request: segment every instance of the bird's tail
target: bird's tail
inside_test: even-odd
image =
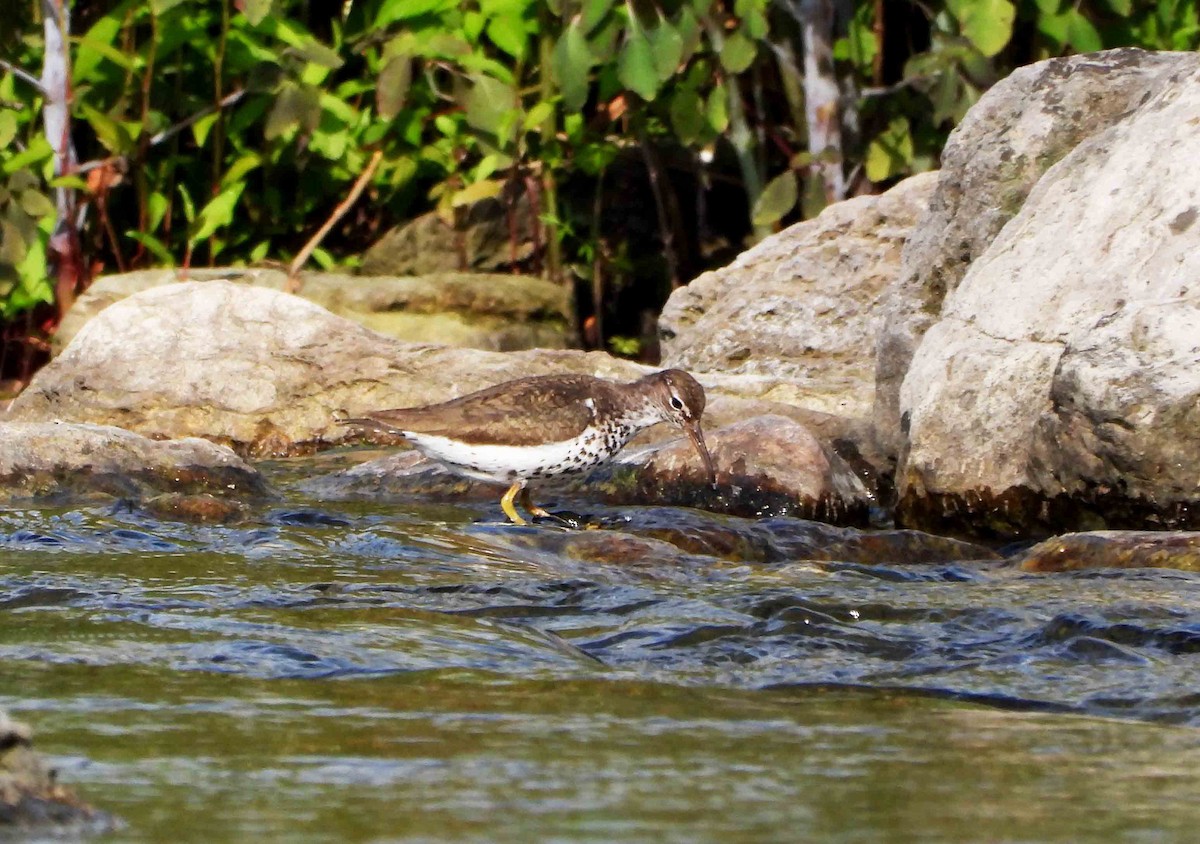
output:
[[[334,410],[331,415],[334,422],[342,426],[351,427],[366,431],[371,431],[396,436],[404,436],[402,431],[379,420],[366,417],[350,417],[344,409]]]

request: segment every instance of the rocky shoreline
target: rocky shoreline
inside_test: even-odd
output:
[[[1200,292],[1200,182],[1194,174],[1200,143],[1189,128],[1200,116],[1200,56],[1118,50],[1033,64],[990,89],[951,138],[942,171],[915,176],[882,195],[850,199],[757,245],[724,269],[706,274],[674,295],[662,316],[663,366],[688,368],[710,393],[705,423],[717,462],[718,488],[709,491],[685,448],[653,429],[583,487],[607,503],[689,505],[742,516],[787,515],[849,525],[884,524],[999,542],[1091,529],[1190,529],[1200,527],[1200,365]],[[94,305],[72,323],[72,340],[14,402],[0,431],[0,485],[9,499],[58,500],[74,495],[203,497],[246,503],[268,494],[253,460],[310,454],[348,442],[333,414],[432,402],[525,375],[572,371],[631,381],[648,368],[601,353],[539,348],[500,352],[491,340],[443,346],[420,342],[400,324],[387,336],[323,307],[379,288],[380,280],[313,279],[307,299],[281,292],[273,278],[207,271],[206,280],[118,279],[97,285]],[[392,485],[416,495],[439,471],[408,456],[361,469],[363,478],[392,470],[426,481]],[[535,309],[552,310],[544,290],[529,289]],[[453,297],[456,309],[480,302],[478,291]],[[330,480],[327,488],[353,489],[351,477]]]

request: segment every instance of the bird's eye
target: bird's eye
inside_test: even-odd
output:
[[[676,410],[682,410],[684,406],[682,401],[678,397],[672,396],[669,403],[672,408]]]

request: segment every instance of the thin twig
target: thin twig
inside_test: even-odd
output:
[[[287,292],[295,293],[299,291],[298,273],[311,254],[337,222],[345,215],[356,201],[373,175],[382,158],[382,150],[376,150],[344,200],[336,207],[330,217],[300,251],[289,266],[286,288]]]
[[[41,94],[45,95],[45,89],[40,80],[26,71],[4,59],[0,59],[0,68],[4,69],[36,89]]]

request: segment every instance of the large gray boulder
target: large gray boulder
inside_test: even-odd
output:
[[[315,272],[302,274],[297,295],[335,313],[395,339],[503,351],[533,348],[565,348],[573,345],[571,301],[566,288],[544,279],[520,275],[446,272],[421,276],[373,276]],[[160,286],[188,281],[222,281],[282,291],[288,288],[287,274],[279,270],[258,268],[227,268],[223,269],[154,269],[105,276],[96,280],[67,313],[52,340],[55,352],[63,350],[86,323],[107,307],[131,295]]]
[[[66,420],[119,426],[156,438],[199,436],[229,445],[243,455],[289,455],[311,450],[324,438],[344,435],[331,419],[335,410],[355,412],[441,400],[511,378],[549,372],[586,372],[607,377],[638,377],[645,368],[601,354],[544,350],[512,354],[439,346],[406,344],[379,334],[298,297],[267,288],[214,280],[156,286],[114,303],[86,323],[65,350],[40,371],[12,406],[11,419],[26,421]]]
[[[942,167],[928,213],[905,244],[898,281],[884,298],[876,358],[877,376],[873,421],[883,450],[895,456],[901,443],[900,387],[921,337],[939,317],[945,297],[955,291],[969,266],[987,250],[1002,228],[1018,213],[1039,178],[1083,141],[1103,133],[1170,83],[1171,78],[1200,66],[1200,55],[1193,53],[1151,53],[1137,49],[1120,49],[1107,52],[1053,59],[1020,68],[987,91],[951,135],[942,153]]]
[[[765,239],[724,268],[704,274],[672,294],[659,321],[664,365],[705,373],[742,394],[851,419],[869,419],[874,396],[875,339],[880,327],[880,301],[899,271],[901,251],[912,230],[925,211],[937,181],[937,174],[925,173],[906,180],[883,195],[858,197],[831,205],[813,220],[801,222]]]
[[[1114,124],[1078,145],[1040,179],[1024,204],[946,298],[939,320],[925,333],[902,384],[898,409],[909,424],[897,477],[901,518],[911,524],[933,528],[967,527],[1007,534],[1076,527],[1194,525],[1200,520],[1200,218],[1200,56],[1159,76],[1155,93]]]

